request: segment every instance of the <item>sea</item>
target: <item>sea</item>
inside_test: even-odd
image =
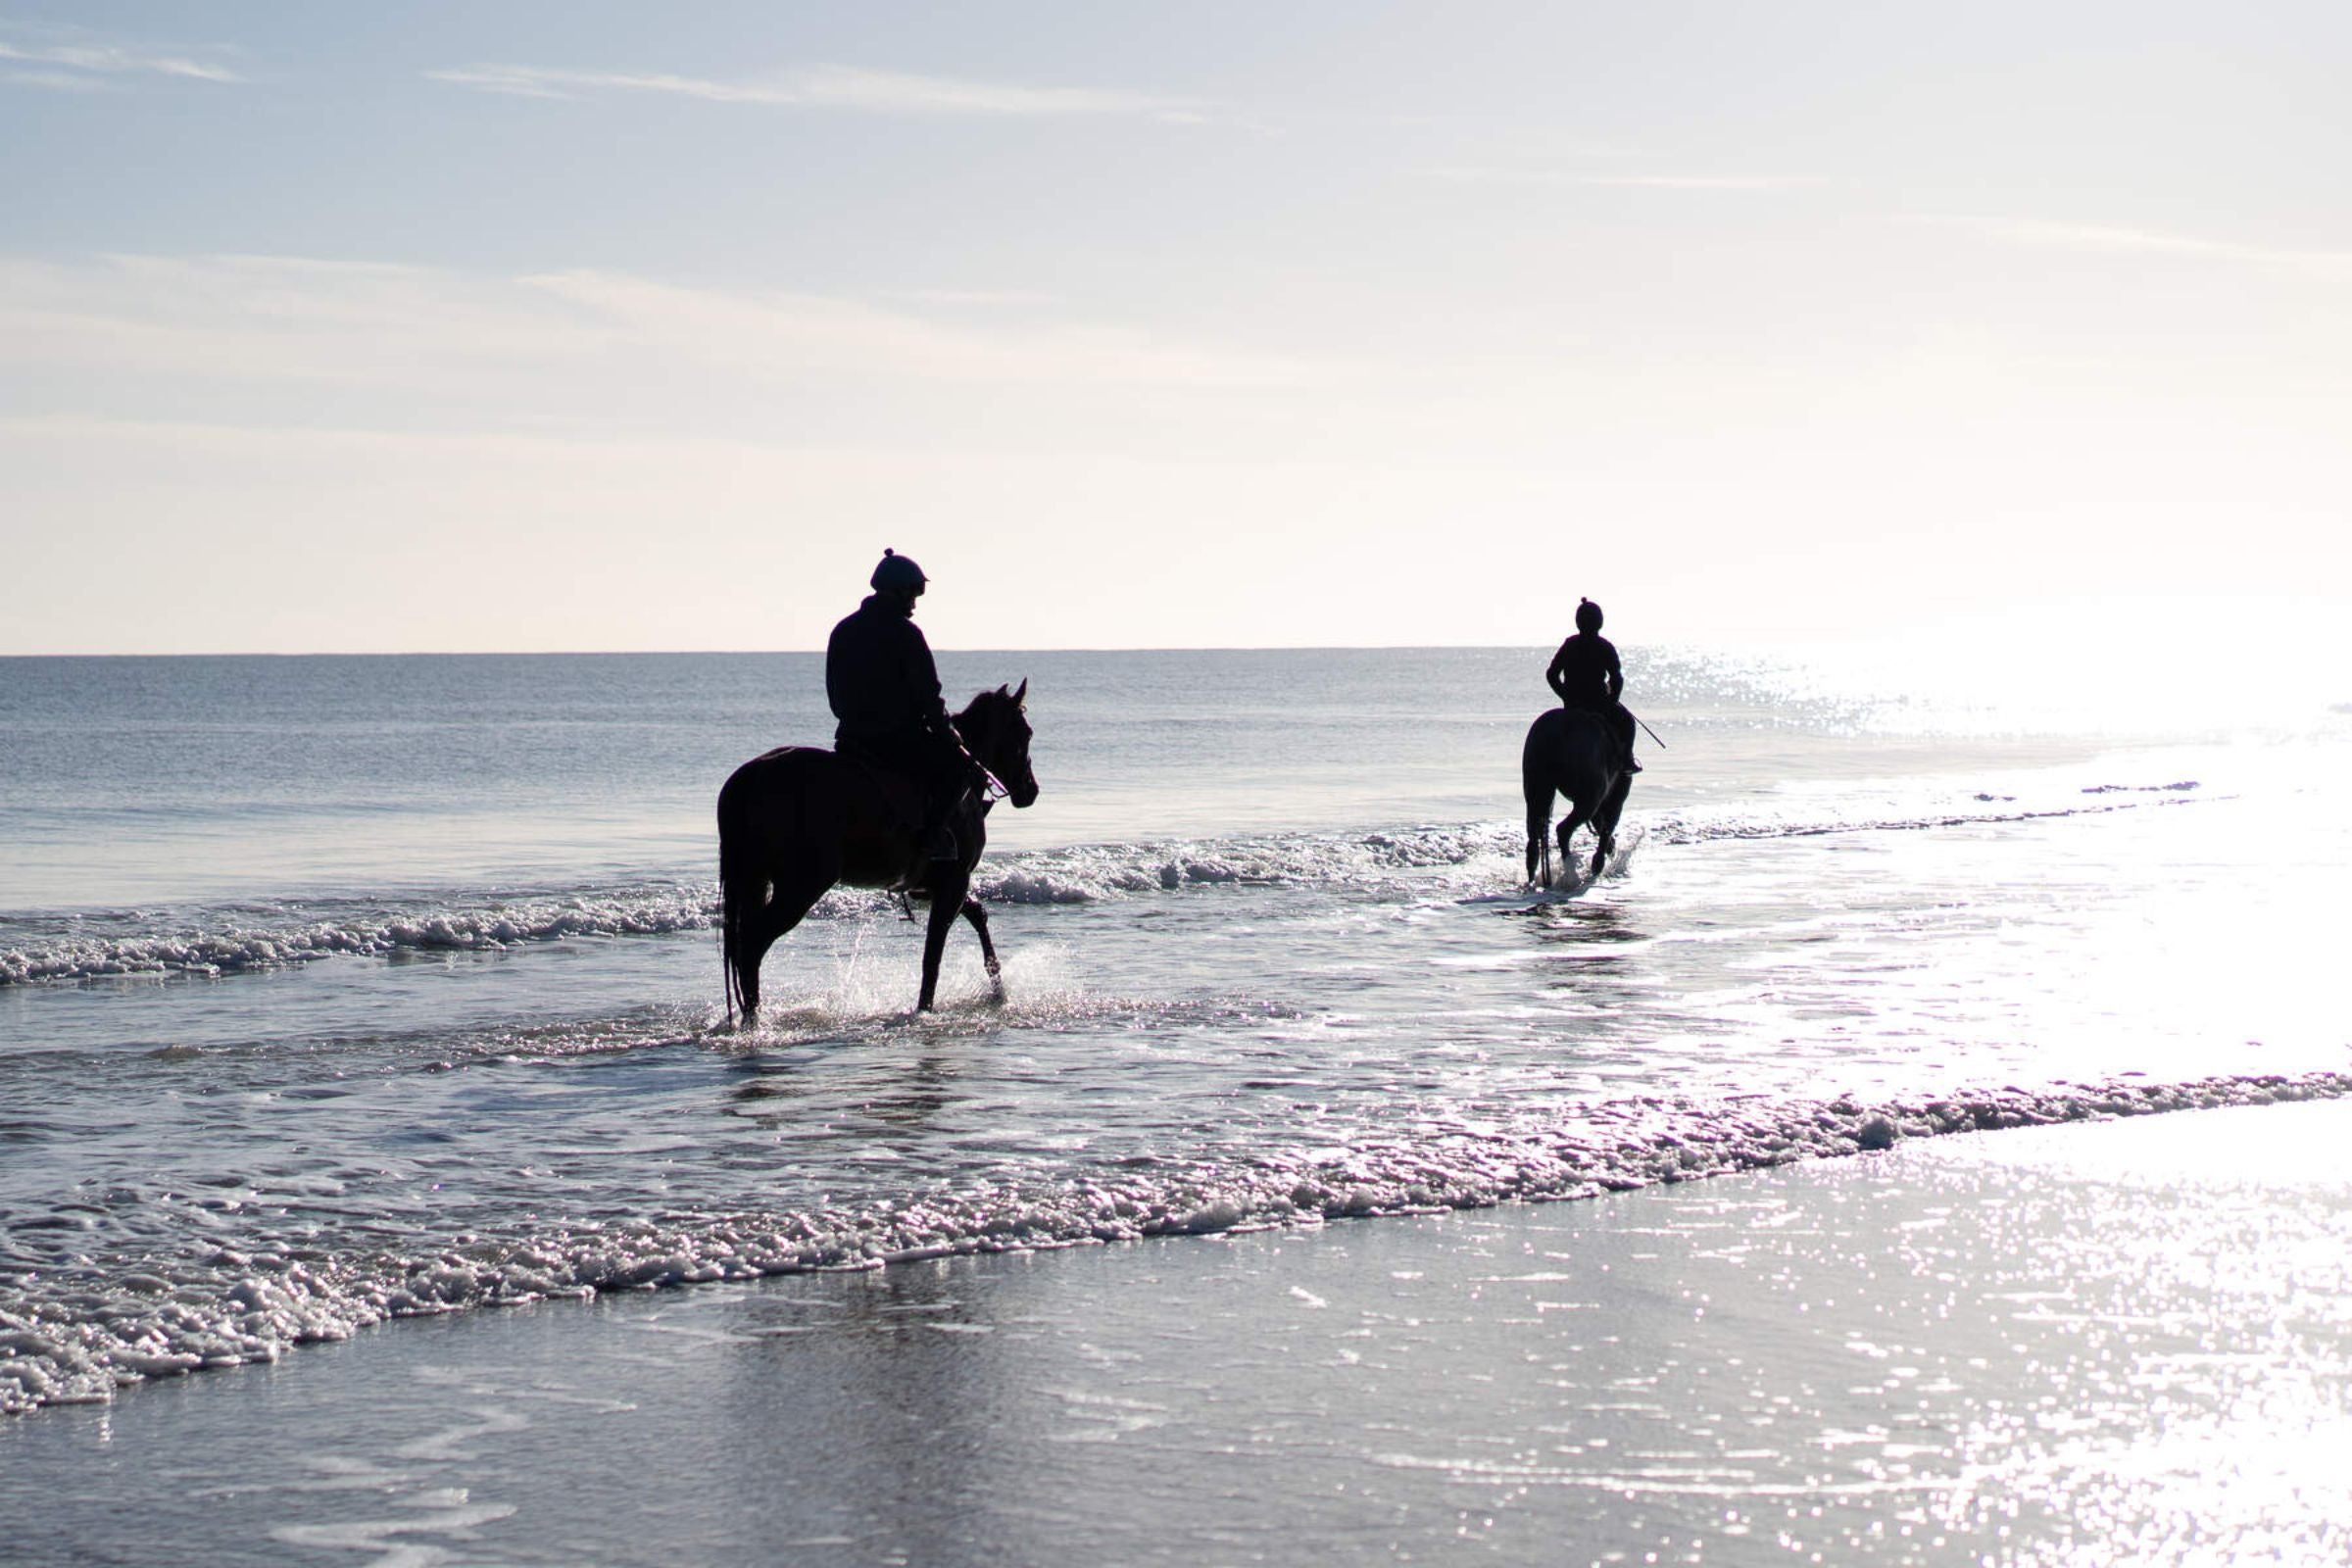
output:
[[[775,745],[826,740],[820,658],[803,654],[0,659],[0,1412],[139,1396],[142,1382],[285,1357],[374,1326],[534,1301],[1152,1237],[1232,1236],[1608,1192],[1808,1159],[1922,1135],[2352,1092],[2341,907],[2352,858],[2352,667],[2323,663],[2189,678],[2137,656],[2015,671],[1929,641],[1774,651],[1628,646],[1628,699],[1650,729],[1614,855],[1599,877],[1526,886],[1518,747],[1544,706],[1546,648],[941,653],[950,699],[1027,680],[1039,801],[995,807],[978,882],[1005,966],[1000,997],[959,927],[934,1013],[915,1014],[921,928],[887,895],[837,889],[768,956],[759,1026],[729,1019],[716,940],[714,795],[735,764]]]

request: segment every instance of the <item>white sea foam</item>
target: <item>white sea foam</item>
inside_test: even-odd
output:
[[[574,937],[662,934],[711,924],[710,898],[699,893],[660,889],[609,894],[582,894],[483,906],[369,912],[335,920],[250,924],[234,917],[242,911],[222,910],[205,924],[127,935],[67,933],[0,951],[0,985],[107,976],[168,973],[219,975],[281,967],[338,956],[380,956],[402,951],[496,951]]]
[[[1203,1234],[1589,1196],[1887,1148],[1902,1139],[2057,1122],[2352,1095],[2352,1073],[2318,1073],[2152,1083],[2115,1081],[2034,1092],[2008,1088],[1929,1100],[1787,1102],[1642,1097],[1583,1106],[1536,1126],[1466,1128],[1316,1151],[1268,1150],[1250,1162],[1224,1161],[1145,1175],[1100,1172],[1042,1185],[914,1191],[858,1204],[799,1211],[688,1212],[467,1238],[435,1250],[202,1248],[134,1267],[76,1262],[0,1282],[0,1412],[111,1396],[123,1385],[209,1367],[273,1359],[303,1343],[339,1340],[385,1319],[616,1290],[716,1282],[817,1269],[866,1268],[946,1255]]]

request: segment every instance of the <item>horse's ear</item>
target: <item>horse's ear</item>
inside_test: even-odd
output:
[[[1018,690],[1012,694],[1013,701],[1018,705],[1025,705],[1025,698],[1028,687],[1028,681],[1025,677]]]

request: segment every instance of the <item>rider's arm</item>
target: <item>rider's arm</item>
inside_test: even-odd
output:
[[[1545,672],[1546,682],[1557,698],[1566,701],[1566,692],[1563,677],[1563,667],[1569,645],[1564,642],[1551,661]]]
[[[1620,700],[1625,681],[1619,657],[1612,644],[1607,649],[1607,661],[1606,667],[1609,697],[1612,702]]]
[[[907,689],[920,709],[923,722],[928,726],[944,730],[947,726],[947,715],[941,683],[927,640],[917,625],[909,621],[904,623],[907,634],[905,655],[905,675]]]
[[[829,637],[825,667],[825,682],[829,708],[837,720],[845,717],[851,705],[847,656],[843,652],[846,621],[835,627]]]

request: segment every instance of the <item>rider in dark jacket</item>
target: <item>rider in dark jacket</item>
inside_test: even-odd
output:
[[[825,686],[837,722],[835,749],[915,779],[923,794],[922,843],[931,858],[954,858],[957,852],[946,818],[972,777],[974,764],[950,724],[932,653],[923,634],[910,617],[928,580],[914,561],[888,550],[869,580],[874,592],[832,629],[827,651]]]
[[[1588,599],[1582,599],[1574,616],[1578,631],[1562,643],[1546,670],[1547,683],[1567,709],[1589,710],[1601,715],[1621,744],[1626,771],[1639,772],[1642,767],[1633,756],[1636,720],[1620,700],[1625,681],[1617,649],[1599,634],[1603,619],[1601,608]]]

